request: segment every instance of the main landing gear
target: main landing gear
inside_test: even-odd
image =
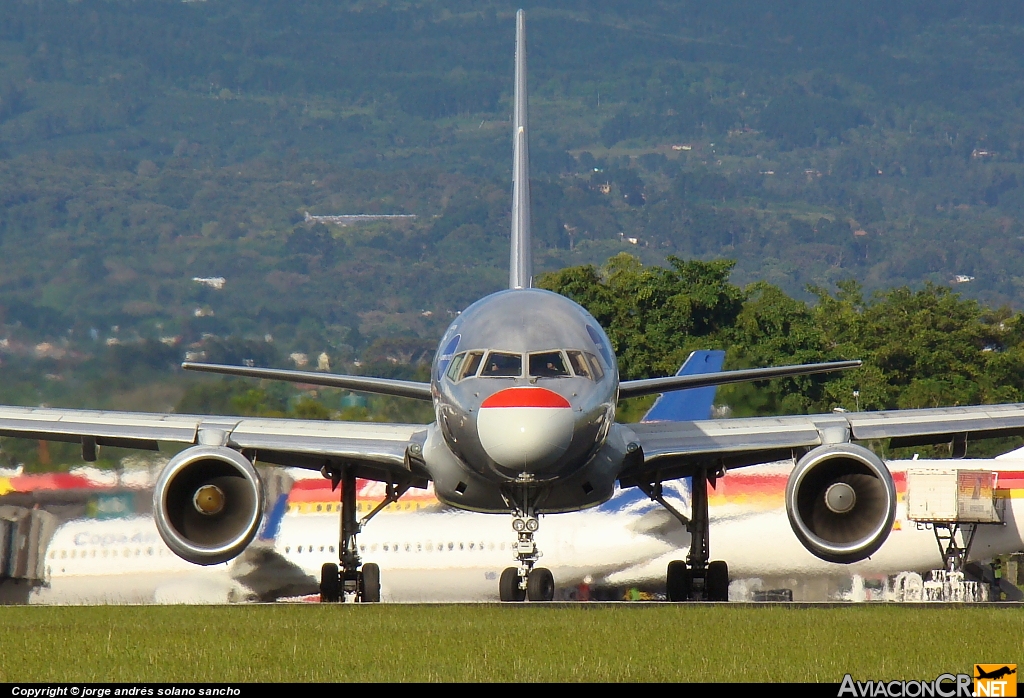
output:
[[[684,525],[690,534],[690,549],[685,561],[671,561],[668,566],[666,580],[667,601],[728,601],[729,574],[727,563],[723,561],[709,561],[709,520],[707,495],[708,471],[702,467],[693,474],[691,490],[691,518],[686,517],[663,498],[661,483],[657,482],[652,485],[641,485],[641,489],[653,500],[658,502]],[[713,485],[715,475],[709,478]]]
[[[357,535],[364,525],[383,508],[399,499],[408,490],[408,485],[388,484],[386,498],[361,520],[357,520],[357,486],[355,469],[342,465],[339,469],[323,469],[323,475],[331,479],[334,489],[341,483],[341,531],[339,545],[340,564],[326,563],[321,568],[320,594],[321,602],[339,602],[351,599],[356,602],[375,603],[381,601],[380,569],[375,563],[362,563],[358,550]]]
[[[536,516],[532,500],[534,494],[524,487],[517,497],[505,497],[514,502],[512,526],[517,535],[515,549],[518,566],[504,569],[499,580],[499,599],[504,602],[521,602],[527,599],[531,601],[552,601],[554,597],[555,587],[551,570],[534,566],[541,555],[534,540],[534,533],[539,529],[539,520]]]

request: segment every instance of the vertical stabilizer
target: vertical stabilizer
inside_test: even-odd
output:
[[[513,165],[513,193],[510,272],[510,289],[530,288],[532,283],[531,214],[527,117],[527,95],[525,13],[521,9],[517,12],[515,64],[513,131],[514,158]]]
[[[717,388],[713,386],[702,388],[694,388],[669,392],[662,394],[641,421],[645,422],[664,421],[693,421],[710,419]],[[714,373],[721,371],[725,356],[725,350],[700,351],[693,351],[676,375],[678,376]]]

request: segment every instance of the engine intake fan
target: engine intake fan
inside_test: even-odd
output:
[[[892,476],[882,461],[868,449],[854,444],[818,446],[799,460],[787,483],[786,506],[792,529],[803,545],[816,556],[829,562],[852,563],[868,557],[881,547],[892,528],[895,519],[896,493]]]
[[[154,493],[154,516],[159,533],[170,549],[185,560],[199,565],[211,565],[227,561],[240,554],[255,537],[264,512],[264,492],[259,476],[250,462],[234,449],[218,446],[196,446],[185,450],[170,460],[159,477]]]

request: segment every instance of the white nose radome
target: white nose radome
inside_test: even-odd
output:
[[[477,429],[481,445],[494,462],[506,468],[535,473],[552,465],[567,451],[572,440],[574,425],[573,411],[568,401],[553,391],[537,387],[518,387],[499,391],[482,402],[477,421]]]

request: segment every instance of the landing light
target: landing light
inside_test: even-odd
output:
[[[537,519],[531,518],[525,522],[526,529],[530,532],[536,532],[539,527],[539,523]]]
[[[524,520],[519,518],[515,518],[512,523],[513,529],[517,532],[521,532],[526,529],[527,524]]]

